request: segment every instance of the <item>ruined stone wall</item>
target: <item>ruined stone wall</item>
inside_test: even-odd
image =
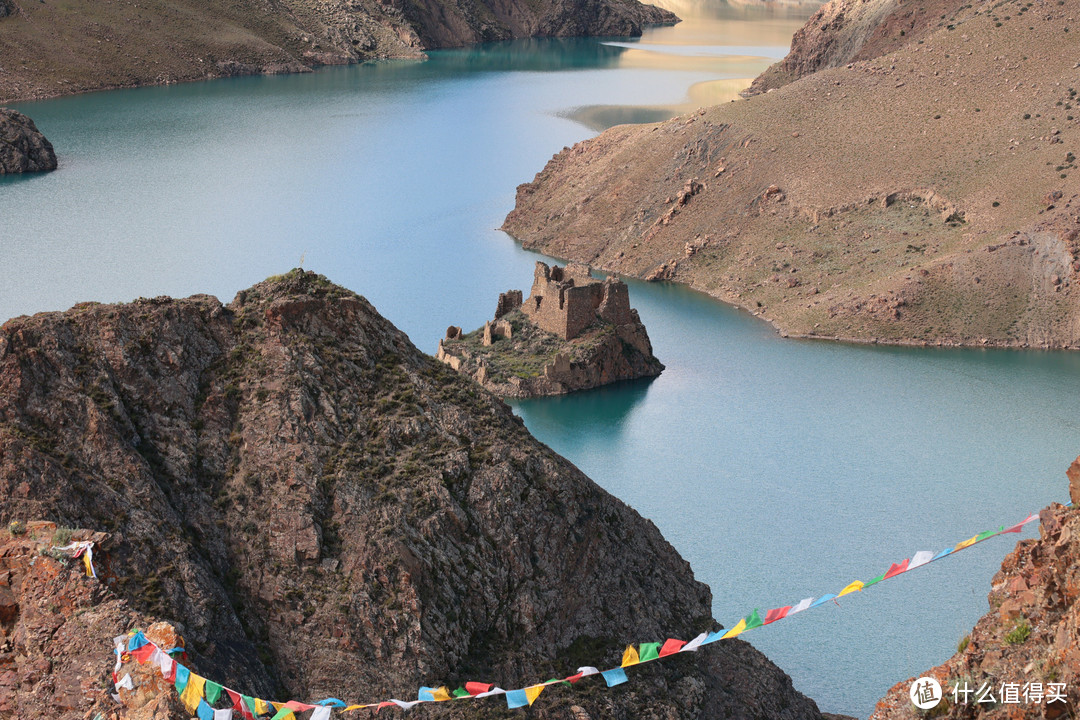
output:
[[[605,320],[620,326],[633,322],[633,318],[629,301],[627,285],[620,280],[609,277],[602,284],[602,293],[600,302],[596,312]]]
[[[605,320],[620,325],[632,322],[627,286],[619,280],[610,278],[600,282],[592,278],[588,266],[578,263],[570,263],[565,268],[551,267],[542,262],[537,262],[530,297],[522,306],[523,310],[537,326],[566,340],[576,337],[600,314]]]

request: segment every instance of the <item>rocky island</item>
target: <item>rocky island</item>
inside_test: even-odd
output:
[[[416,698],[417,688],[475,680],[517,688],[584,665],[617,666],[626,643],[694,635],[713,628],[711,594],[655,527],[532,436],[504,403],[419,350],[363,298],[314,274],[297,270],[242,291],[226,306],[211,296],[143,299],[124,305],[80,304],[67,311],[12,318],[0,327],[0,524],[0,604],[0,715],[23,720],[188,719],[170,685],[140,677],[113,702],[113,637],[137,627],[172,638],[166,619],[182,634],[191,671],[255,696],[279,700]],[[594,678],[548,689],[530,712],[539,718],[820,718],[816,705],[793,689],[790,679],[749,644],[733,638],[661,663],[634,668],[626,688],[607,690]],[[51,549],[73,538],[95,539],[99,581]],[[506,703],[497,699],[424,708],[437,717],[506,717]]]
[[[37,128],[30,118],[16,111],[0,107],[0,175],[54,170],[57,166],[57,159],[52,145]]]
[[[478,330],[464,335],[459,327],[451,326],[439,346],[436,357],[463,375],[471,377],[496,394],[507,397],[532,397],[564,394],[617,382],[660,375],[664,367],[652,352],[651,342],[636,310],[630,307],[626,283],[611,276],[601,281],[592,278],[590,267],[576,263],[552,267],[537,261],[530,297],[523,301],[520,289],[500,294],[494,319]]]

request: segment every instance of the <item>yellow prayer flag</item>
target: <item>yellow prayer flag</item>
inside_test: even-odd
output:
[[[267,701],[257,698],[253,698],[255,707],[255,714],[258,715],[268,714],[271,708]]]
[[[192,672],[189,676],[188,682],[184,690],[179,697],[190,713],[194,714],[199,706],[201,700],[204,696],[204,688],[206,683],[206,679]]]
[[[435,701],[444,701],[452,699],[452,698],[446,686],[442,686],[432,692],[432,696]]]
[[[954,548],[954,552],[965,548],[975,544],[976,540],[978,536],[976,535],[966,540],[961,542]]]
[[[745,618],[741,619],[737,625],[724,634],[721,639],[726,639],[735,637],[744,631],[746,627],[746,622]]]
[[[622,657],[621,667],[625,667],[637,664],[639,663],[639,656],[637,650],[632,646],[627,646]]]
[[[845,587],[836,597],[842,597],[850,593],[857,591],[861,591],[865,584],[861,581],[854,581]]]
[[[82,557],[86,572],[87,577],[93,577],[93,573],[92,564],[89,553],[84,551]]]
[[[545,685],[534,685],[536,686],[529,687],[525,689],[526,696],[530,707],[544,689]]]
[[[343,708],[342,712],[347,712],[356,710],[368,707],[367,705],[358,704],[356,705],[351,705]]]

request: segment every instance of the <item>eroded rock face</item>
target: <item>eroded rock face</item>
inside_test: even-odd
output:
[[[919,675],[935,677],[945,690],[946,701],[932,711],[932,717],[955,718],[1048,718],[1071,717],[1080,703],[1080,589],[1080,510],[1054,504],[1040,512],[1040,538],[1021,541],[1002,563],[1000,572],[993,577],[989,612],[980,619],[959,652],[943,664]],[[877,705],[872,720],[891,720],[924,717],[912,704],[907,693],[915,677],[895,685]],[[959,681],[975,690],[988,683],[998,703],[952,702],[952,689]],[[1044,700],[1001,703],[1002,686],[1015,684],[1021,688],[1036,684]],[[1070,491],[1075,490],[1074,474],[1080,467],[1080,457],[1070,470]],[[1060,689],[1064,702],[1047,702]]]
[[[514,687],[571,671],[580,664],[616,665],[624,643],[693,635],[712,625],[710,593],[654,527],[530,436],[506,405],[418,350],[362,298],[313,274],[296,271],[241,292],[228,307],[209,297],[142,300],[126,305],[81,304],[69,311],[12,319],[0,330],[0,522],[35,517],[112,534],[107,560],[114,593],[141,619],[117,615],[112,625],[78,630],[80,641],[108,667],[115,624],[163,619],[178,625],[198,673],[267,699],[341,697],[363,701],[415,697],[417,686],[478,680]],[[533,711],[538,718],[570,718],[572,704],[594,718],[819,717],[815,705],[792,689],[789,679],[748,644],[726,640],[691,656],[642,667],[624,693],[579,686],[548,689]],[[437,709],[448,716],[504,715],[497,702]],[[28,708],[26,718],[82,718],[86,707]]]
[[[57,166],[57,159],[52,145],[37,128],[30,118],[16,111],[0,107],[0,174],[6,174],[54,170]],[[0,17],[4,14],[4,5],[0,0]]]

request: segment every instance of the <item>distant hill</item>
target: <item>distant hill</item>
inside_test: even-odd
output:
[[[0,0],[0,102],[50,97],[89,90],[179,82],[225,76],[306,71],[320,65],[353,63],[375,58],[422,57],[424,50],[530,36],[639,35],[645,25],[678,21],[672,13],[634,0],[244,0],[224,3],[213,0],[75,0],[61,2],[30,0]]]

